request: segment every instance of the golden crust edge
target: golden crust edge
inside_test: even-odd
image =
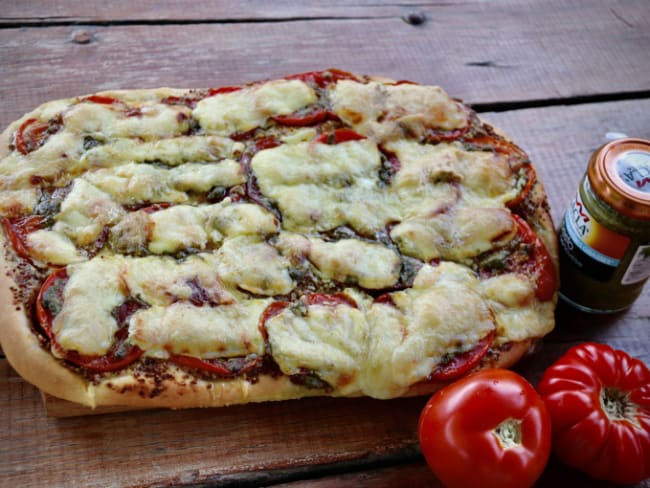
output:
[[[93,398],[88,393],[87,383],[84,379],[62,365],[47,351],[41,345],[37,336],[33,331],[29,319],[30,314],[25,311],[23,304],[16,302],[11,288],[19,286],[12,277],[12,271],[5,257],[6,238],[0,232],[0,301],[3,305],[3,313],[0,319],[0,344],[9,363],[16,372],[28,382],[45,391],[67,400],[74,401],[90,406],[94,406]]]

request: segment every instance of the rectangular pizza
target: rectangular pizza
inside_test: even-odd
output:
[[[476,369],[512,365],[553,328],[556,297],[556,239],[544,190],[526,153],[439,87],[329,70],[212,89],[161,89],[111,91],[46,103],[11,124],[0,137],[0,341],[9,362],[22,377],[50,395],[92,407],[114,405],[180,408],[290,399],[317,395],[389,398],[428,393]]]

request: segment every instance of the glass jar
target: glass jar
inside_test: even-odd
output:
[[[614,313],[628,308],[640,294],[650,274],[650,141],[631,138],[626,138],[613,141],[599,148],[592,156],[574,199],[559,227],[560,278],[561,282],[560,298],[582,311],[601,313]]]

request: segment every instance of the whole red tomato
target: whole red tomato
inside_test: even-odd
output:
[[[421,449],[428,464],[434,473],[448,488],[463,487],[476,487],[523,488],[531,486],[543,471],[549,457],[551,440],[550,420],[544,404],[534,388],[522,377],[513,372],[503,369],[486,369],[470,375],[451,384],[434,394],[423,409],[419,424],[419,436]]]
[[[559,458],[567,464],[595,478],[619,483],[634,484],[650,476],[650,371],[641,361],[630,357],[627,353],[602,344],[584,343],[571,349],[545,372],[538,386],[539,391],[547,406],[552,420],[553,434],[553,447]]]

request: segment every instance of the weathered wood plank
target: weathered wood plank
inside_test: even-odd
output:
[[[396,17],[385,18],[232,24],[86,26],[90,38],[87,44],[74,43],[71,39],[78,26],[40,28],[0,29],[0,64],[7,74],[0,86],[0,98],[3,102],[0,127],[45,101],[106,89],[167,86],[198,87],[226,85],[333,66],[352,71],[441,85],[451,94],[472,103],[496,103],[650,91],[650,9],[650,4],[642,0],[633,0],[612,6],[607,2],[554,2],[479,2],[427,8],[428,21],[415,27]]]
[[[118,0],[105,3],[99,8],[95,3],[82,0],[58,0],[49,2],[22,1],[3,6],[3,10],[0,14],[0,25],[4,23],[20,23],[25,24],[49,22],[103,22],[126,21],[224,21],[248,19],[263,20],[293,19],[297,18],[370,17],[394,16],[407,9],[413,9],[413,3],[406,0],[384,2],[372,0],[361,0],[353,3],[343,0],[299,2],[292,0],[276,0],[272,2],[261,0],[246,0],[235,2],[224,0],[195,0],[189,5],[185,2],[170,0],[157,1],[149,0],[134,2],[127,0]],[[421,2],[420,6],[435,5],[435,2]]]
[[[62,419],[49,418],[44,415],[38,391],[25,384],[4,361],[0,359],[0,421],[3,427],[0,437],[0,477],[7,486],[103,486],[178,485],[260,477],[274,478],[263,472],[285,472],[311,466],[365,460],[369,462],[398,455],[414,457],[417,453],[417,442],[413,435],[423,400],[419,398],[384,402],[367,399],[321,399],[188,411],[159,410]]]

